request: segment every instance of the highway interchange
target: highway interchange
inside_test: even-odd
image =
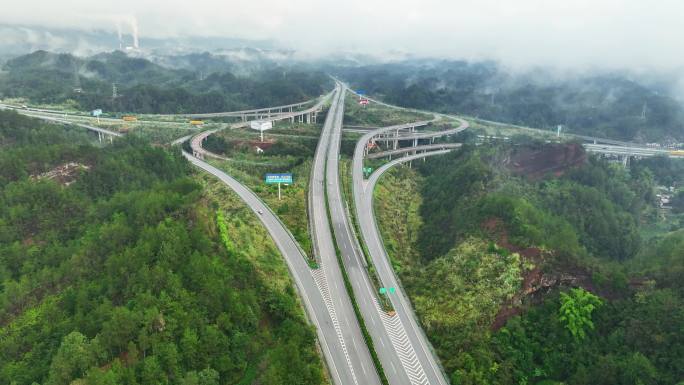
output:
[[[375,385],[381,383],[344,282],[343,269],[348,276],[355,298],[385,375],[390,384],[404,385],[431,384],[448,384],[437,359],[392,268],[377,227],[373,210],[373,189],[382,174],[394,165],[425,157],[447,153],[459,144],[419,145],[419,141],[457,133],[469,127],[464,119],[435,113],[435,120],[446,118],[460,122],[459,126],[442,131],[414,133],[416,127],[424,126],[434,121],[416,122],[376,129],[364,134],[356,145],[352,162],[352,206],[344,198],[340,184],[339,165],[345,94],[349,91],[343,83],[337,82],[335,89],[308,108],[296,112],[292,108],[302,108],[312,101],[277,107],[221,113],[174,115],[182,117],[242,117],[243,121],[226,126],[235,129],[248,125],[245,116],[273,121],[291,119],[320,111],[325,103],[331,101],[314,157],[310,179],[308,202],[310,226],[318,268],[310,268],[304,252],[281,221],[256,194],[226,173],[202,160],[205,156],[216,156],[202,148],[202,141],[218,130],[208,130],[196,135],[191,134],[175,140],[174,145],[191,139],[192,154],[183,151],[183,155],[195,166],[215,176],[233,190],[256,214],[270,234],[285,260],[301,297],[309,319],[316,329],[319,341],[332,381],[336,384]],[[380,156],[406,154],[385,164],[365,179],[362,172],[364,157],[368,157],[367,144],[373,141],[390,141],[413,141],[413,146],[387,150]],[[71,121],[65,116],[50,110],[23,110],[0,103],[0,109],[15,109],[26,115],[57,123],[76,125],[109,137],[122,136],[122,134],[87,124]],[[629,146],[623,142],[605,141],[606,144],[585,144],[587,150],[606,154],[648,156],[668,153],[662,150]],[[389,297],[395,313],[389,313],[382,309],[377,298],[377,288],[372,282],[360,242],[364,242],[381,285],[397,289]],[[349,211],[353,209],[361,234],[358,239]],[[396,107],[370,99],[382,105]],[[339,265],[337,251],[343,264]]]
[[[370,280],[356,235],[352,231],[346,204],[341,194],[338,165],[344,110],[344,96],[346,89],[338,83],[323,127],[313,162],[309,191],[309,219],[316,256],[321,268],[311,270],[324,301],[317,305],[326,309],[334,331],[324,337],[338,340],[326,342],[328,346],[337,345],[342,355],[326,357],[337,361],[329,366],[336,368],[332,378],[338,384],[379,384],[380,380],[372,361],[346,289],[340,268],[337,262],[336,244],[353,289],[359,307],[385,373],[390,384],[448,384],[412,312],[405,301],[395,315],[389,315],[380,308],[376,298],[376,291]],[[467,127],[467,122],[456,130],[436,132],[430,136],[438,136],[459,131]],[[192,139],[193,152],[200,153],[201,140]],[[417,124],[407,124],[391,130],[410,129]],[[410,157],[412,159],[427,155],[418,154]],[[300,292],[306,295],[306,290],[300,287]],[[202,164],[196,157],[193,163]],[[388,130],[380,129],[379,134]],[[258,213],[258,208],[251,206]]]
[[[374,369],[349,297],[345,291],[342,273],[337,263],[336,244],[369,333],[388,381],[392,384],[448,384],[438,362],[416,320],[415,315],[399,285],[385,254],[372,253],[373,262],[378,270],[381,281],[396,289],[395,314],[387,314],[378,304],[375,287],[371,282],[362,252],[348,215],[348,207],[341,193],[339,173],[339,156],[344,110],[344,96],[347,90],[342,84],[338,84],[324,124],[313,161],[309,192],[309,215],[314,248],[321,267],[313,272],[323,294],[332,296],[332,300],[325,303],[331,317],[343,356],[334,366],[348,378],[346,383],[377,384],[379,379]],[[415,133],[413,128],[427,125],[433,121],[414,122],[379,129],[365,135],[359,142],[361,149],[372,137],[409,130],[400,136],[401,140],[420,140],[458,133],[468,127],[468,123],[461,119],[458,127],[442,131],[426,133]],[[417,158],[449,152],[441,150],[416,154],[394,161],[391,165]],[[207,154],[206,150],[201,149],[201,142],[207,135],[201,134],[192,139],[193,152]],[[361,196],[372,196],[372,192],[355,189],[355,201],[362,201]],[[366,224],[371,210],[364,210],[362,215],[357,213],[360,222]],[[359,157],[355,157],[355,176],[362,169],[357,166]],[[377,234],[372,238],[380,242]]]

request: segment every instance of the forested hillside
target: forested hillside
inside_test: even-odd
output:
[[[534,144],[519,146],[502,145],[471,147],[421,163],[417,169],[399,168],[383,178],[376,192],[376,209],[387,249],[431,342],[435,347],[453,384],[677,384],[684,379],[684,286],[679,278],[684,270],[684,231],[680,222],[666,232],[648,239],[642,235],[643,227],[658,218],[652,187],[671,176],[670,171],[683,165],[656,160],[639,163],[630,169],[590,157],[582,164],[540,176],[534,173],[518,173],[520,167],[512,161],[520,151],[542,152],[548,145]]]
[[[526,72],[510,73],[495,63],[485,62],[439,61],[409,61],[390,64],[340,68],[335,70],[353,86],[387,102],[402,106],[469,115],[485,119],[554,130],[559,124],[568,132],[618,139],[648,141],[684,141],[684,106],[664,92],[646,87],[629,75],[618,73],[594,73],[574,75],[557,74],[547,70],[537,69]]]
[[[12,113],[0,111],[0,332],[0,384],[150,384],[320,384],[326,382],[316,348],[314,330],[306,322],[285,267],[272,243],[237,200],[226,200],[230,193],[222,190],[219,196],[201,187],[202,178],[190,174],[189,166],[176,150],[158,149],[136,139],[122,139],[107,147],[94,147],[84,132],[47,125]]]
[[[36,52],[9,60],[4,67],[5,73],[0,73],[0,97],[27,98],[34,103],[66,103],[77,109],[86,110],[101,108],[106,111],[144,113],[179,113],[224,111],[293,103],[316,97],[332,88],[332,81],[321,72],[300,71],[281,67],[268,67],[249,76],[237,76],[229,71],[228,64],[222,72],[215,68],[209,73],[198,70],[165,68],[144,58],[131,57],[119,51],[82,58],[67,54],[57,54],[44,51]],[[113,84],[117,87],[117,98],[112,100]]]

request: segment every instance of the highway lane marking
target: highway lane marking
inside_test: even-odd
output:
[[[310,270],[314,280],[320,291],[332,322],[348,366],[353,380],[356,385],[358,383],[348,350],[347,349],[334,306],[334,304],[329,290],[327,278],[322,268]],[[345,319],[349,327],[349,322],[345,314]]]
[[[391,316],[384,312],[376,298],[373,297],[376,309],[379,313],[386,330],[399,359],[412,385],[424,384],[428,382],[427,377],[408,336],[401,320],[398,314]]]

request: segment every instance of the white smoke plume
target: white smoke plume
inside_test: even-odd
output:
[[[138,24],[137,20],[134,16],[130,16],[129,21],[131,27],[131,31],[133,36],[133,47],[137,49],[138,47],[139,49],[138,30]]]
[[[123,43],[122,32],[121,23],[117,20],[115,23],[117,31],[118,40],[119,44],[119,49],[123,48]]]

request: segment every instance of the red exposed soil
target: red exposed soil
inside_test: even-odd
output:
[[[569,267],[561,271],[546,272],[541,269],[545,259],[552,255],[538,248],[532,247],[523,248],[510,243],[504,223],[498,218],[491,218],[483,222],[482,227],[495,241],[498,247],[520,254],[522,261],[532,262],[536,267],[523,273],[523,280],[521,288],[512,298],[503,304],[496,315],[490,328],[494,331],[504,326],[509,319],[524,312],[523,302],[532,303],[540,303],[545,295],[555,288],[560,287],[579,287],[605,298],[612,299],[616,298],[616,294],[605,290],[599,290],[593,282],[591,273],[582,267]]]
[[[534,148],[529,146],[518,148],[513,152],[506,163],[506,167],[513,173],[517,175],[524,175],[533,180],[540,179],[549,174],[553,175],[557,177],[563,175],[564,172],[569,169],[585,163],[587,158],[585,150],[580,144],[572,143],[568,144],[548,144],[538,148]]]

